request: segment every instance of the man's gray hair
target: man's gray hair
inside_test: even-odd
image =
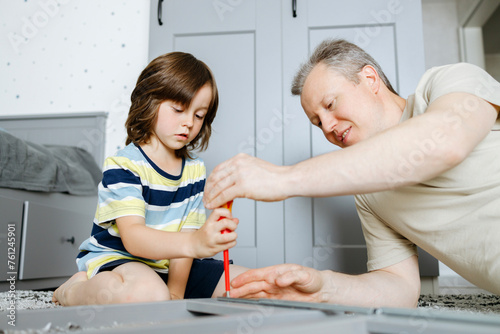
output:
[[[342,39],[328,39],[319,44],[314,51],[307,62],[302,64],[294,78],[291,89],[292,95],[301,95],[305,81],[315,65],[322,63],[341,74],[347,79],[355,84],[359,84],[359,80],[358,73],[367,65],[372,66],[377,72],[382,81],[392,93],[398,95],[383,72],[379,64],[367,53],[362,49],[354,44]]]

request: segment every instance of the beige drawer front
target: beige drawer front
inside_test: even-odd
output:
[[[31,279],[70,276],[75,273],[77,269],[75,260],[78,253],[78,248],[82,241],[90,236],[96,202],[94,197],[91,201],[83,197],[75,197],[75,204],[69,209],[49,206],[34,202],[26,201],[24,205],[23,230],[20,262],[19,279],[24,280]]]

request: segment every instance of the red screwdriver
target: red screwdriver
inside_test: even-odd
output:
[[[230,285],[229,264],[229,257],[228,250],[224,250],[223,252],[224,260],[224,265],[225,283],[226,297],[230,297],[230,292],[229,294],[230,289]],[[228,202],[222,207],[229,209],[230,213],[231,211],[233,202],[232,200]],[[221,230],[221,234],[228,233],[232,232],[228,229],[226,229],[222,231]],[[225,218],[226,217],[220,217],[218,220]]]

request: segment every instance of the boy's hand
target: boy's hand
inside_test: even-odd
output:
[[[193,258],[201,258],[213,256],[220,252],[233,247],[236,245],[237,234],[235,231],[239,221],[237,218],[233,218],[230,211],[224,208],[219,208],[214,210],[205,223],[201,228],[192,234],[192,246],[194,251]],[[231,232],[222,234],[222,232],[226,229],[230,230]],[[220,217],[224,217],[220,221]]]

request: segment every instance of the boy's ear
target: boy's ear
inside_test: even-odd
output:
[[[373,93],[376,94],[379,92],[381,80],[375,68],[370,65],[365,65],[360,73],[362,77],[366,82],[369,86]]]

